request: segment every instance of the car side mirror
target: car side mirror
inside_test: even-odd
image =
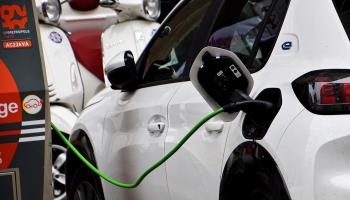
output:
[[[253,80],[248,70],[238,57],[237,55],[230,51],[213,47],[205,47],[197,56],[191,68],[190,75],[190,79],[195,88],[196,88],[210,106],[215,110],[228,104],[232,103],[236,103],[240,101],[250,99],[249,94],[253,86]],[[232,121],[237,116],[238,112],[232,113],[223,113],[219,116],[225,121]]]
[[[112,89],[134,90],[136,86],[137,82],[136,66],[133,55],[131,51],[125,51],[118,54],[112,58],[110,62],[106,65],[105,72],[111,85]]]

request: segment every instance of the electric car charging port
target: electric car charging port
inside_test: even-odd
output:
[[[282,103],[282,97],[280,89],[274,88],[269,88],[264,90],[257,96],[256,100],[260,100],[265,101],[272,103],[274,107],[272,111],[267,113],[261,113],[261,115],[260,119],[264,119],[258,121],[254,118],[247,114],[244,120],[242,129],[243,135],[246,139],[260,140],[261,139],[265,136],[272,122],[279,111],[281,107]]]

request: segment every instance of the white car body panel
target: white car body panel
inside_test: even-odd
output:
[[[225,145],[230,123],[223,122],[219,117],[215,117],[198,130],[190,139],[166,164],[168,185],[172,199],[180,199],[184,200],[199,199],[214,199],[218,198],[222,164],[222,157],[225,149]],[[199,94],[196,89],[192,86],[191,82],[185,82],[181,87],[168,106],[169,112],[169,129],[165,143],[165,151],[168,152],[180,141],[195,124],[205,116],[212,111],[210,107]],[[214,123],[218,126],[209,127]]]
[[[82,119],[85,123],[80,123],[76,122],[73,128],[72,137],[74,138],[75,134],[81,131],[85,132],[88,136],[91,141],[91,144],[97,159],[96,160],[100,169],[100,164],[103,164],[103,160],[102,160],[105,148],[102,144],[104,133],[103,127],[104,125],[105,117],[108,113],[110,111],[109,107],[114,103],[111,99],[113,97],[117,97],[120,95],[120,91],[111,91],[101,96],[98,100],[96,104],[92,103],[84,109],[79,118],[79,120]],[[100,107],[96,105],[102,104],[107,105],[104,107]],[[95,116],[93,118],[85,116],[91,116]]]
[[[80,129],[85,131],[90,139],[95,150],[98,165],[100,169],[113,178],[128,183],[134,183],[145,169],[149,167],[164,156],[164,141],[168,130],[167,115],[167,105],[182,83],[178,83],[140,89],[133,93],[127,93],[118,91],[112,91],[107,94],[100,103],[107,105],[102,110],[93,105],[85,110],[81,119],[84,123],[77,123],[73,130],[76,131]],[[163,200],[170,199],[167,186],[165,167],[164,165],[147,177],[144,181],[138,188],[131,190],[127,190],[116,187],[104,181],[102,182],[104,189],[106,199],[114,199],[114,197],[119,197],[123,199],[140,199],[141,197],[145,199]],[[147,129],[150,120],[154,115],[159,115],[163,117],[166,125],[163,133],[159,135],[150,133]],[[110,152],[114,154],[113,159],[108,159],[103,152]],[[93,113],[96,113],[95,118],[85,117]],[[123,162],[125,167],[114,167]],[[96,121],[93,125],[91,120]],[[140,105],[147,105],[141,108]]]
[[[107,94],[111,93],[112,90],[114,90],[109,87],[105,87],[105,88],[92,97],[86,104],[86,107],[88,107],[97,103],[101,101],[105,98]]]
[[[348,178],[350,173],[349,166],[350,161],[349,154],[349,123],[350,118],[348,115],[330,116],[317,116],[305,110],[294,120],[287,131],[286,131],[278,149],[278,155],[281,159],[289,178],[290,190],[293,199],[315,199],[320,200],[337,199],[347,199],[350,194],[349,180]],[[291,162],[299,164],[290,167]],[[284,157],[288,153],[288,159]],[[330,123],[335,120],[337,123]]]
[[[292,199],[310,200],[329,199],[348,199],[343,197],[349,194],[349,189],[341,189],[335,192],[333,183],[328,181],[328,185],[313,182],[319,179],[319,171],[315,169],[325,166],[317,166],[315,160],[319,150],[322,152],[322,147],[316,142],[321,138],[314,138],[314,142],[308,138],[320,134],[317,126],[324,125],[323,131],[333,135],[333,139],[328,138],[328,143],[333,140],[337,141],[337,126],[341,131],[346,127],[344,121],[333,115],[327,117],[330,121],[312,125],[314,120],[321,120],[325,116],[312,114],[312,118],[307,119],[302,117],[303,113],[309,113],[302,105],[295,95],[291,85],[294,80],[309,71],[324,69],[348,69],[350,65],[350,60],[346,59],[350,53],[350,47],[349,40],[344,30],[337,14],[331,1],[296,1],[291,1],[287,15],[274,49],[266,66],[260,71],[252,75],[255,83],[251,95],[254,98],[264,88],[271,88],[275,87],[281,89],[283,102],[280,110],[264,139],[258,142],[266,148],[274,159],[277,164],[286,184]],[[240,142],[234,141],[234,138],[229,137],[226,147],[224,162]],[[299,42],[291,52],[281,50],[281,45],[291,37]],[[234,120],[232,126],[238,130],[242,130],[241,123],[239,123],[243,118],[238,118]],[[299,120],[305,124],[293,125],[295,119]],[[339,174],[340,180],[349,172],[343,172]],[[346,186],[349,182],[343,181],[341,186]],[[328,180],[336,178],[334,173],[333,177],[327,176]],[[309,10],[317,3],[317,9]],[[324,196],[325,192],[333,197]],[[230,132],[233,133],[235,129],[231,127]],[[350,162],[350,157],[346,157],[347,162]],[[301,130],[302,126],[308,130]],[[331,171],[338,169],[327,169]],[[308,153],[312,149],[313,152]]]
[[[105,138],[103,144],[108,152],[116,152],[112,159],[105,160],[100,165],[104,170],[108,170],[108,174],[111,175],[114,179],[129,183],[135,182],[140,175],[149,167],[162,158],[164,154],[164,141],[168,130],[167,115],[167,104],[174,95],[178,88],[179,84],[171,84],[155,87],[139,89],[134,94],[122,93],[111,108],[106,118],[104,127],[108,127],[104,133]],[[165,165],[164,165],[147,177],[141,185],[135,189],[131,190],[116,188],[108,183],[102,182],[106,192],[105,195],[106,199],[112,199],[116,197],[133,200],[142,198],[147,199],[170,199],[168,194]],[[163,117],[166,126],[163,133],[159,134],[152,134],[147,129],[151,120],[155,115],[159,115]],[[124,167],[112,167],[118,165],[122,162]]]
[[[263,140],[257,142],[268,151],[276,163],[284,180],[291,198],[297,200],[347,200],[350,194],[350,148],[349,123],[350,117],[346,115],[317,115],[307,111],[297,98],[291,84],[297,78],[310,71],[322,69],[349,69],[350,63],[350,43],[331,1],[304,0],[292,0],[278,39],[269,60],[263,69],[253,74],[254,85],[250,95],[253,99],[262,91],[267,88],[280,88],[282,95],[282,106]],[[141,93],[146,89],[155,91],[140,96],[134,104],[128,104],[129,116],[122,116],[121,111],[116,108],[120,96],[112,94],[118,91],[110,92],[101,102],[93,106],[96,114],[90,115],[87,111],[78,121],[75,130],[84,127],[93,144],[97,161],[102,170],[118,180],[125,181],[132,181],[158,157],[160,152],[154,146],[154,142],[145,136],[135,138],[134,135],[148,132],[141,127],[148,127],[144,122],[153,113],[160,112],[159,108],[168,109],[168,117],[169,126],[165,140],[165,152],[169,151],[180,138],[199,120],[211,111],[209,107],[189,82],[180,84],[181,86],[173,98],[167,98],[164,104],[167,108],[162,107],[159,100],[155,102],[155,95],[163,94],[164,89],[172,85],[164,85],[137,90],[135,94]],[[236,147],[246,141],[242,135],[242,124],[245,114],[241,112],[233,122],[224,125],[223,130],[220,134],[208,134],[205,126],[200,129],[177,154],[166,163],[166,168],[169,193],[172,200],[195,199],[207,200],[218,199],[221,176],[228,158]],[[140,188],[132,191],[120,189],[103,182],[103,186],[106,199],[165,199],[151,194],[167,191],[155,186],[165,177],[161,176],[154,183],[155,177],[165,167],[163,166],[143,182]],[[296,43],[290,51],[281,51],[281,45],[285,42],[291,40]],[[101,117],[108,108],[114,114]],[[121,154],[127,158],[127,164],[121,164]],[[107,161],[102,152],[108,152],[112,154]],[[116,122],[111,123],[107,121],[119,118],[128,117]],[[138,148],[139,154],[130,151],[131,148]],[[126,135],[126,130],[133,130],[133,134]],[[124,133],[115,138],[114,134],[118,132]],[[106,147],[105,141],[111,142]],[[158,148],[162,145],[157,141]],[[120,171],[121,166],[127,167]],[[101,138],[103,134],[103,143]]]

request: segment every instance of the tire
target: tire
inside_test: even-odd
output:
[[[279,193],[276,189],[276,184],[274,183],[269,183],[262,179],[265,179],[258,174],[255,174],[255,182],[248,192],[247,195],[248,196],[244,199],[251,200],[283,200],[281,199],[280,198]]]
[[[87,168],[85,166],[81,166],[80,168],[76,170],[72,180],[71,189],[69,189],[68,198],[68,200],[104,200],[101,186],[99,183],[99,178],[94,174]]]
[[[278,172],[274,166],[264,165],[258,161],[252,162],[248,165],[238,161],[237,164],[244,167],[239,168],[241,169],[235,168],[238,170],[232,170],[226,174],[225,180],[226,180],[221,189],[220,200],[288,200],[290,199],[285,190],[283,182]]]

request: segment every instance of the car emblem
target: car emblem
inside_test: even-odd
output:
[[[49,36],[49,37],[53,42],[58,43],[62,43],[62,39],[63,40],[61,35],[59,33],[55,32],[51,32]]]
[[[288,41],[286,43],[285,41],[282,45],[282,49],[285,50],[290,50],[292,47],[292,42]]]

